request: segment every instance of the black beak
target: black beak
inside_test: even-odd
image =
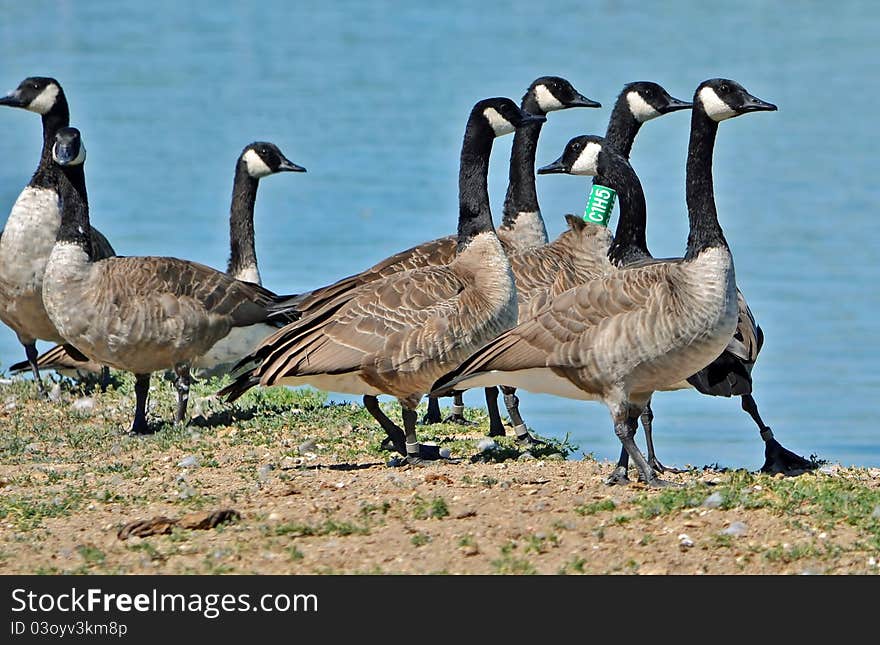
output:
[[[552,174],[567,173],[567,168],[561,156],[560,158],[550,164],[542,167],[537,170],[537,174]]]
[[[566,103],[566,108],[578,107],[601,108],[601,103],[592,100],[578,93],[576,93],[575,97]]]
[[[3,97],[0,97],[0,105],[4,105],[12,107],[16,107],[20,108],[24,107],[24,103],[19,96],[19,92],[16,90]]]
[[[766,111],[775,111],[778,109],[776,105],[762,100],[750,94],[746,93],[746,96],[738,111],[741,112]]]
[[[277,171],[306,172],[306,168],[305,168],[294,163],[283,157]]]
[[[673,97],[669,97],[666,105],[662,108],[662,113],[665,114],[676,111],[685,109],[689,109],[693,107],[693,102],[682,101]]]
[[[56,142],[53,148],[53,157],[58,165],[65,166],[75,160],[78,154],[78,149],[76,146],[66,143]]]

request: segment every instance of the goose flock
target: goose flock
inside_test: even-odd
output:
[[[41,115],[44,144],[37,170],[12,207],[0,238],[0,320],[15,331],[27,359],[10,367],[12,372],[30,372],[44,395],[41,371],[52,370],[78,378],[99,373],[105,384],[110,368],[134,373],[136,399],[131,433],[149,433],[147,406],[151,373],[172,371],[178,398],[175,421],[185,423],[192,373],[234,377],[218,394],[230,403],[253,387],[308,384],[320,389],[363,396],[363,404],[385,432],[384,447],[400,455],[390,463],[416,465],[452,458],[447,450],[417,441],[417,405],[428,396],[428,411],[421,423],[441,422],[437,397],[454,396],[450,421],[465,423],[461,393],[473,387],[485,387],[490,437],[506,433],[497,402],[500,387],[514,434],[525,447],[542,443],[522,419],[517,388],[606,404],[622,454],[606,483],[626,484],[631,460],[641,482],[662,487],[665,468],[654,452],[651,401],[654,392],[690,388],[711,396],[739,396],[764,441],[764,471],[789,473],[810,468],[812,463],[782,447],[764,423],[753,398],[751,373],[764,336],[736,283],[733,257],[721,228],[714,198],[712,156],[719,123],[748,113],[777,110],[730,79],[711,79],[698,84],[691,101],[676,100],[658,83],[643,81],[625,84],[612,109],[605,136],[583,135],[571,139],[557,161],[535,170],[538,139],[549,112],[578,107],[601,108],[561,77],[543,76],[531,83],[519,104],[504,96],[476,101],[467,119],[460,153],[458,230],[449,236],[417,244],[357,273],[299,295],[280,295],[262,286],[255,248],[254,209],[260,178],[283,172],[306,172],[269,141],[245,145],[236,162],[229,219],[230,257],[226,272],[176,257],[118,256],[108,240],[91,226],[85,176],[86,136],[71,126],[67,98],[57,79],[28,77],[0,102]],[[686,164],[686,201],[689,230],[684,257],[655,259],[646,246],[647,207],[642,185],[628,158],[641,125],[664,114],[691,109],[690,139]],[[584,217],[565,215],[566,231],[550,240],[537,198],[536,173],[592,176],[592,191]],[[487,181],[494,139],[515,132],[501,225],[493,225]],[[402,428],[381,410],[377,396],[392,395],[401,405]],[[639,418],[645,430],[647,457],[635,443]],[[613,236],[607,224],[616,197],[620,217]],[[57,344],[40,356],[37,339]]]

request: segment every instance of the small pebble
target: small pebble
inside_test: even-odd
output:
[[[406,486],[406,482],[398,475],[393,473],[391,473],[386,476],[387,480],[395,486],[402,487]]]
[[[871,517],[874,519],[880,519],[880,505],[876,506],[875,506],[872,512]]]
[[[495,450],[497,447],[497,443],[492,439],[487,437],[479,440],[477,444],[477,450],[480,452],[485,452]]]
[[[449,459],[451,455],[450,449],[446,448],[440,448],[439,450],[439,454],[441,458],[445,459]]]
[[[835,466],[826,465],[819,468],[819,472],[826,475],[835,475],[837,470]]]
[[[270,472],[275,468],[270,464],[263,464],[258,470],[258,476],[260,481],[264,482],[268,480]]]
[[[683,533],[678,536],[679,541],[679,545],[681,549],[688,549],[694,546],[694,541],[686,534]]]
[[[95,400],[91,397],[84,397],[76,400],[72,403],[71,408],[75,411],[85,414],[89,414],[95,409]]]
[[[56,383],[49,392],[48,397],[50,401],[56,402],[61,399],[61,391],[60,384]]]
[[[181,460],[177,465],[184,468],[194,467],[198,465],[198,460],[196,456],[192,455],[188,455]]]
[[[518,458],[517,457],[518,461],[527,461],[534,460],[536,459],[532,453],[527,451],[521,453]]]
[[[747,525],[745,523],[738,521],[733,522],[727,527],[720,532],[723,535],[740,536],[746,533],[747,529]]]
[[[298,450],[300,454],[305,455],[305,453],[314,453],[317,447],[317,441],[314,439],[310,439],[298,445]]]
[[[712,492],[704,501],[702,505],[707,508],[718,508],[722,505],[723,501],[723,496],[718,492]]]
[[[290,469],[295,468],[303,464],[305,460],[301,457],[293,457],[287,456],[282,459],[280,466],[282,470],[286,470]]]

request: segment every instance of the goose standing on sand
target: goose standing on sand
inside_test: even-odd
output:
[[[454,388],[506,383],[532,391],[585,400],[601,400],[609,409],[617,436],[638,470],[640,479],[653,487],[665,485],[634,443],[634,436],[640,414],[654,391],[682,381],[712,361],[726,348],[736,328],[738,313],[734,265],[716,213],[712,177],[712,155],[719,121],[754,111],[773,110],[777,108],[753,96],[734,81],[713,78],[700,84],[695,93],[687,166],[688,181],[686,189],[689,223],[687,250],[685,257],[621,269],[559,294],[532,317],[493,340],[436,383],[432,391],[442,394]],[[577,157],[570,164],[561,159],[538,172],[571,167],[583,174],[617,176],[644,205],[644,198],[638,178],[627,161],[598,137],[585,137],[570,149]],[[627,475],[616,471],[607,483],[623,483]]]
[[[612,240],[606,227],[594,223],[585,224],[583,219],[568,217],[569,228],[549,244],[524,246],[508,251],[517,286],[520,321],[539,306],[532,301],[542,301],[556,278],[570,284],[566,289],[594,278],[608,269],[607,249]],[[641,81],[627,84],[617,98],[607,126],[606,142],[627,159],[642,124],[659,116],[691,107],[691,103],[674,98],[657,83]],[[501,386],[507,410],[519,442],[532,445],[542,442],[531,435],[520,413],[516,388]],[[490,436],[500,436],[505,433],[497,411],[497,388],[486,388],[490,412]],[[528,181],[517,182],[518,186],[530,186],[532,195],[535,195],[534,158],[532,153]],[[511,174],[516,165],[511,161]],[[496,412],[491,414],[494,405]]]
[[[147,432],[146,407],[150,373],[173,368],[178,376],[178,392],[189,387],[189,365],[208,351],[235,328],[261,324],[271,320],[268,306],[279,298],[255,284],[241,281],[204,265],[169,257],[113,257],[96,260],[93,255],[84,171],[85,151],[78,129],[68,127],[58,130],[51,152],[53,160],[62,170],[63,181],[59,185],[61,200],[61,225],[47,264],[43,284],[43,298],[49,318],[64,338],[92,360],[108,366],[135,373],[136,410],[131,430],[136,433]],[[184,421],[187,398],[179,397],[176,420]]]
[[[321,389],[364,395],[366,407],[386,432],[395,449],[412,465],[441,456],[437,446],[419,446],[415,432],[417,404],[435,380],[473,351],[516,323],[516,292],[508,260],[493,227],[487,185],[489,159],[494,139],[530,122],[543,121],[546,117],[527,114],[506,97],[480,100],[470,112],[462,144],[459,178],[459,212],[456,256],[447,264],[402,271],[357,287],[343,303],[339,301],[278,331],[240,363],[255,366],[239,375],[236,381],[219,393],[233,400],[253,386],[310,384]],[[403,431],[379,410],[376,397],[381,394],[395,395],[402,407]]]
[[[30,369],[41,393],[46,394],[37,363],[36,340],[65,342],[47,314],[42,299],[42,285],[47,262],[56,239],[61,221],[59,202],[59,185],[62,181],[60,169],[52,162],[51,151],[57,130],[69,125],[69,107],[63,90],[56,79],[45,77],[30,77],[23,80],[15,90],[0,99],[0,105],[21,108],[40,114],[42,119],[43,143],[39,164],[29,183],[21,193],[12,208],[0,238],[0,320],[13,329],[24,348]],[[115,255],[113,248],[101,233],[93,228],[90,241],[96,260]]]
[[[518,128],[514,135],[509,166],[509,181],[502,214],[502,222],[496,232],[507,254],[528,252],[548,243],[548,237],[537,196],[535,173],[536,150],[543,123],[537,122]],[[520,108],[531,114],[546,115],[553,111],[577,107],[600,108],[602,104],[582,96],[565,78],[543,75],[532,82],[521,100]],[[505,403],[519,441],[528,444],[542,443],[531,435],[519,416],[516,397],[510,397],[505,391]],[[489,436],[501,436],[505,433],[497,405],[498,388],[487,388],[485,392],[490,426]],[[462,393],[456,391],[451,413],[446,422],[465,423]],[[422,423],[439,423],[441,418],[438,400],[429,396],[427,411]]]
[[[538,205],[535,187],[535,153],[543,122],[533,122],[518,128],[515,134],[511,152],[510,180],[504,206],[502,223],[496,232],[506,251],[530,248],[547,243],[547,233]],[[343,278],[332,284],[300,295],[291,301],[292,308],[306,316],[338,298],[347,298],[359,286],[401,271],[428,266],[446,265],[454,259],[458,243],[455,234],[417,245],[389,257],[363,272]],[[544,116],[554,111],[579,107],[601,108],[601,104],[586,97],[576,90],[568,80],[554,76],[542,76],[532,82],[521,100],[521,109],[531,114]],[[498,429],[500,434],[504,432],[497,405],[497,391],[487,393],[491,427]],[[461,393],[454,393],[454,401],[448,422],[467,423],[463,414],[464,407]],[[435,398],[430,398],[423,423],[437,423],[441,421],[439,404]],[[365,406],[378,410],[377,400],[364,400]]]
[[[765,472],[800,472],[814,467],[813,463],[784,448],[774,437],[771,429],[763,423],[753,397],[751,372],[763,342],[763,335],[741,291],[737,290],[737,297],[739,314],[736,332],[724,352],[707,366],[684,381],[664,390],[693,388],[703,394],[714,396],[740,396],[743,410],[747,411],[758,426],[761,437],[765,443],[765,461],[761,469]],[[636,209],[624,209],[622,204],[617,232],[607,258],[616,268],[654,261],[646,244],[645,217],[635,217]],[[622,107],[623,99],[638,112],[648,115],[655,114],[656,104],[648,105],[644,99],[666,92],[658,86],[652,89],[651,84],[637,83],[626,86],[615,107],[616,112]],[[536,311],[543,301],[601,274],[607,268],[600,266],[594,275],[585,277],[584,272],[559,272],[551,289],[540,297],[534,298],[531,311]],[[664,466],[656,457],[652,434],[653,411],[649,400],[641,416],[646,438],[649,464],[658,472],[681,472]],[[605,140],[626,157],[631,149],[632,137],[626,128],[616,127],[613,117]],[[554,170],[576,175],[581,174],[571,166],[576,159],[570,148],[581,139],[576,137],[568,145],[561,159],[563,163]],[[627,452],[622,449],[618,467],[625,470],[628,460]],[[609,185],[607,179],[595,175],[593,184]],[[518,282],[518,292],[522,303],[524,291]],[[641,87],[640,96],[630,94],[637,87]],[[517,269],[515,259],[511,258],[515,274]]]
[[[259,181],[263,177],[282,172],[306,172],[305,168],[290,161],[274,143],[257,141],[248,145],[243,149],[236,162],[230,211],[230,256],[227,267],[227,274],[237,279],[261,285],[255,246],[254,223],[254,209]],[[206,375],[225,373],[240,358],[254,349],[260,341],[278,328],[277,324],[264,324],[233,328],[228,335],[216,343],[206,354],[195,359],[191,366]],[[37,364],[42,369],[52,369],[63,374],[80,378],[90,373],[97,373],[104,368],[69,345],[57,345],[38,357]],[[22,362],[10,366],[10,374],[28,369],[28,362]],[[178,395],[183,397],[183,389],[178,389]]]

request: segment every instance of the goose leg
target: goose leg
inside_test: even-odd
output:
[[[136,407],[134,419],[131,428],[131,433],[136,434],[148,434],[149,430],[146,417],[146,408],[149,390],[150,374],[137,374],[135,383]]]
[[[377,397],[372,395],[363,395],[363,405],[371,415],[380,425],[387,435],[386,439],[383,440],[381,447],[386,450],[397,450],[401,455],[405,456],[405,440],[403,431],[381,411]]]
[[[189,394],[191,382],[190,367],[188,363],[180,363],[174,367],[176,377],[175,382],[175,388],[177,392],[177,409],[175,419],[176,423],[184,423],[187,418],[187,411]]]
[[[639,479],[651,487],[668,487],[669,483],[659,478],[635,443],[634,438],[638,423],[639,415],[642,411],[626,405],[621,405],[614,411],[612,416],[615,428],[615,432],[627,453],[636,466],[639,472]]]
[[[463,412],[464,412],[463,393],[462,391],[453,391],[453,400],[452,413],[442,421],[445,423],[456,423],[460,425],[469,426],[475,425],[475,423],[470,421],[465,418]]]
[[[762,438],[765,443],[765,460],[760,472],[771,473],[788,473],[794,471],[812,470],[816,468],[816,464],[784,448],[774,437],[771,428],[765,425],[758,411],[757,405],[754,399],[749,393],[741,396],[742,409],[749,414],[758,427]]]
[[[505,404],[515,432],[518,443],[529,446],[535,446],[546,445],[546,442],[536,438],[530,433],[519,412],[519,399],[515,394],[516,388],[502,385],[501,389],[504,395]]]
[[[404,426],[406,463],[413,465],[422,465],[427,462],[442,459],[439,446],[424,445],[418,444],[415,427],[416,429],[417,414],[416,410],[402,406],[402,415]]]
[[[607,485],[624,485],[629,483],[628,473],[629,455],[625,447],[622,447],[620,456],[617,464],[613,472],[604,482]]]
[[[656,457],[653,441],[652,430],[652,424],[654,415],[649,401],[646,405],[641,415],[641,422],[644,430],[648,453],[647,458],[648,462],[655,471],[659,472],[682,473],[687,471],[681,469],[665,467]]]
[[[440,423],[442,420],[440,412],[439,401],[437,397],[429,397],[428,402],[427,411],[421,422],[425,425]]]
[[[386,450],[394,450],[403,456],[408,458],[405,432],[381,411],[377,397],[372,395],[364,395],[363,400],[364,406],[385,431],[387,435],[386,439],[382,441],[381,447]],[[419,452],[418,456],[428,460],[440,458],[439,447],[435,446],[419,446]],[[404,415],[404,423],[406,423],[407,408],[402,408]],[[416,413],[413,409],[412,413],[414,420]],[[415,438],[414,423],[412,433]]]
[[[44,397],[48,395],[40,376],[39,369],[37,361],[38,353],[35,342],[28,343],[24,343],[25,350],[27,359],[31,369],[40,394],[40,395]]]
[[[108,366],[102,366],[101,370],[100,379],[100,388],[102,393],[106,392],[108,386],[110,382],[110,371]]]
[[[500,416],[497,398],[500,390],[494,386],[484,388],[487,407],[487,411],[489,416],[489,429],[488,436],[505,436],[505,428]]]

